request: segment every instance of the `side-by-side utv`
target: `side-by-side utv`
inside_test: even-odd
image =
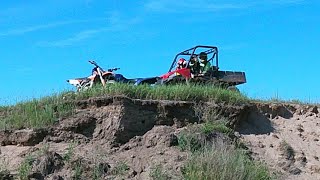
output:
[[[177,83],[182,80],[187,78],[192,82],[208,84],[211,83],[215,85],[219,85],[228,88],[232,88],[237,85],[246,83],[246,79],[245,72],[235,71],[221,71],[219,67],[218,52],[218,48],[214,46],[207,46],[199,45],[181,52],[176,55],[169,69],[169,72],[164,76],[162,76],[164,83]],[[187,74],[193,72],[187,71],[190,69],[191,57],[199,57],[200,53],[205,53],[207,56],[207,61],[211,62],[211,67],[207,74],[193,74],[191,77]],[[185,59],[187,62],[187,67],[181,70],[182,69],[176,70],[176,66],[181,58]],[[174,76],[172,79],[168,77],[177,73],[177,72],[181,71],[182,76]]]

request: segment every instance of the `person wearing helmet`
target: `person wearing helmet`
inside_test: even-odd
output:
[[[192,55],[190,60],[189,65],[191,73],[191,77],[197,76],[199,74],[200,68],[199,70],[200,66],[199,61],[197,55],[193,54],[195,55]]]
[[[176,70],[182,69],[187,67],[187,62],[184,58],[180,58],[177,63],[177,64]],[[176,72],[176,75],[178,76],[182,75],[180,73]]]
[[[200,75],[202,75],[202,76],[206,74],[210,71],[211,67],[211,63],[207,60],[207,54],[205,52],[201,52],[199,55],[200,62],[199,66],[200,64]]]
[[[175,69],[179,69],[186,68],[187,67],[187,63],[185,59],[184,58],[180,58],[177,64],[177,68]]]

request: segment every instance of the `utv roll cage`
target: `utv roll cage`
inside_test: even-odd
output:
[[[218,66],[218,48],[214,46],[209,46],[199,45],[181,52],[176,55],[173,61],[169,70],[169,72],[173,71],[175,66],[182,55],[183,56],[187,56],[184,58],[187,62],[188,65],[191,59],[194,55],[199,56],[199,55],[201,52],[205,52],[206,53],[208,57],[208,62],[209,60],[211,64],[215,66],[216,66],[217,71],[219,69]],[[200,49],[202,51],[197,51]]]

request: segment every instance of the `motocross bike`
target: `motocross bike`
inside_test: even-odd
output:
[[[116,71],[120,69],[121,68],[115,68],[109,69],[105,71],[94,61],[89,61],[89,63],[95,66],[92,70],[92,75],[88,76],[90,77],[71,79],[67,80],[67,82],[76,87],[78,92],[92,87],[95,84],[100,83],[104,86],[107,84],[118,82],[121,83],[128,83],[136,85],[145,84],[153,85],[157,83],[158,82],[160,77],[142,78],[127,79],[121,74],[113,73]]]
[[[95,61],[89,61],[90,64],[94,65],[94,68],[92,69],[92,73],[89,77],[71,79],[67,80],[67,82],[76,87],[78,92],[92,87],[95,84],[101,82],[101,83],[105,87],[106,83],[110,83],[113,81],[107,82],[105,81],[111,76],[113,76],[115,71],[119,70],[121,68],[113,68],[109,69],[106,71],[101,68]]]

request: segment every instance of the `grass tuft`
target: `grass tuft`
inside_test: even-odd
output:
[[[227,121],[222,121],[223,120],[219,121],[215,121],[207,122],[202,124],[202,131],[204,134],[208,134],[215,131],[223,133],[227,135],[229,135],[234,131],[231,128],[227,127]]]
[[[76,180],[81,180],[82,178],[83,173],[84,171],[81,159],[79,159],[78,161],[77,159],[75,166],[73,168],[74,170],[73,175],[73,179]]]
[[[125,162],[121,161],[120,162],[119,161],[113,169],[112,168],[111,174],[116,175],[124,175],[129,169],[129,167]]]
[[[9,160],[5,157],[0,157],[0,179],[5,177],[6,175],[10,174],[10,171],[8,169],[9,164]]]
[[[292,146],[285,141],[283,140],[280,144],[279,148],[280,148],[281,151],[288,161],[289,160],[294,159],[295,153],[295,152]]]
[[[202,150],[195,152],[185,165],[182,170],[182,172],[184,179],[189,180],[207,179],[224,180],[226,179],[231,180],[267,180],[271,179],[267,168],[262,164],[251,161],[244,152],[238,149],[234,149],[222,144],[223,145],[218,145],[208,146]]]
[[[166,172],[161,164],[159,164],[151,168],[151,171],[149,175],[151,179],[156,180],[168,180],[173,179],[169,176],[168,172]]]
[[[63,155],[63,160],[68,163],[70,162],[74,154],[75,142],[73,142],[69,144],[67,150],[66,154]]]
[[[18,175],[21,180],[26,180],[30,178],[28,176],[30,175],[32,168],[32,163],[34,162],[35,158],[33,156],[29,155],[26,156],[26,157],[20,165],[18,169]]]
[[[194,134],[183,132],[178,135],[178,147],[179,147],[181,151],[186,151],[195,152],[202,148],[203,146],[203,144],[199,138],[198,134]]]

